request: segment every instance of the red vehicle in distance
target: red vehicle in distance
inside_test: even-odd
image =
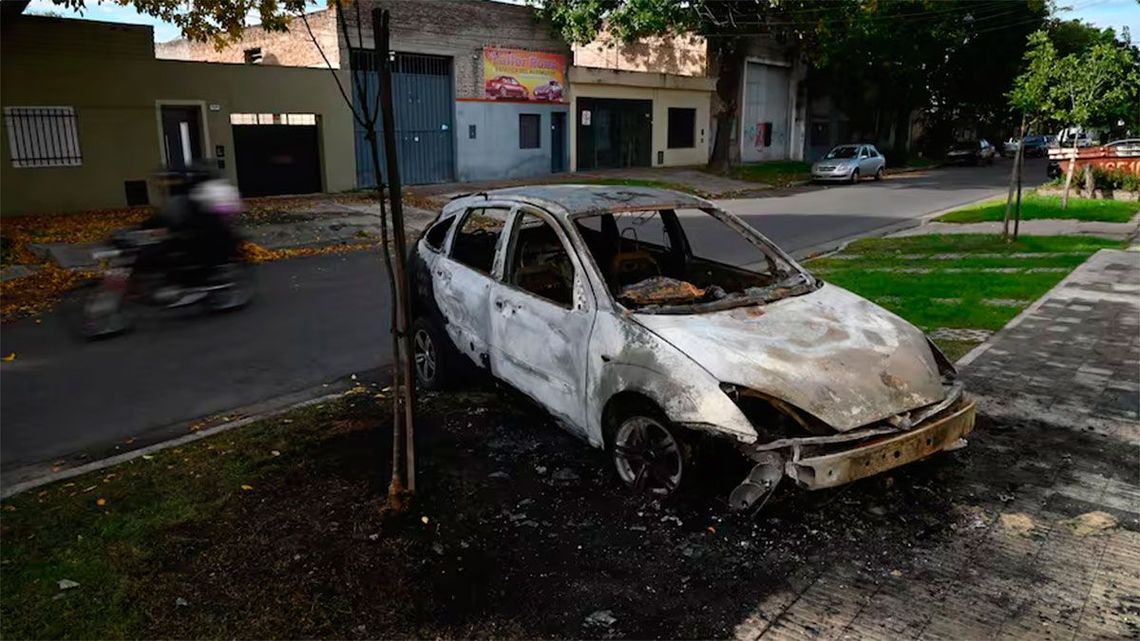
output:
[[[498,99],[517,99],[526,100],[530,97],[527,88],[521,84],[514,78],[510,76],[497,76],[485,82],[485,92],[488,97]]]
[[[563,86],[556,80],[550,80],[547,84],[536,87],[533,92],[534,99],[554,102],[562,100],[563,92]]]

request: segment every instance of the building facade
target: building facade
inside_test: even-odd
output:
[[[5,133],[0,138],[0,181],[4,186],[0,209],[4,215],[119,207],[157,202],[160,191],[151,179],[158,170],[202,162],[213,164],[247,196],[346,190],[354,187],[355,163],[352,153],[353,124],[328,70],[215,64],[156,59],[151,27],[21,15],[6,20],[0,55],[0,102],[3,106]]]
[[[355,75],[373,104],[379,84],[371,22],[372,8],[390,9],[391,49],[395,52],[393,86],[398,153],[403,181],[409,184],[530,177],[568,170],[570,163],[567,124],[569,110],[565,74],[569,49],[537,15],[533,7],[480,0],[440,0],[429,2],[410,0],[363,1],[308,14],[305,18],[331,64]],[[308,65],[324,64],[303,22],[295,18],[288,33],[267,33],[251,27],[239,42],[220,50],[181,41],[159,45],[159,55],[260,65]],[[365,129],[357,125],[355,136],[356,186],[369,187],[375,183]]]

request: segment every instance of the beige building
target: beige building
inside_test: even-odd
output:
[[[571,127],[571,169],[578,170],[639,166],[679,166],[704,164],[708,161],[710,107],[716,79],[707,75],[707,46],[703,38],[686,35],[652,38],[624,45],[603,32],[594,42],[573,47],[574,63],[568,75],[573,123]]]
[[[328,70],[156,60],[151,27],[21,15],[6,20],[0,52],[0,101],[4,110],[5,132],[0,138],[0,213],[5,215],[119,207],[156,202],[159,196],[151,178],[160,169],[196,162],[213,163],[247,195],[315,191],[342,191],[355,187],[352,115],[342,101]]]

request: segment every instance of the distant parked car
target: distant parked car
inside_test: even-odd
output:
[[[876,180],[882,180],[885,170],[885,159],[873,145],[840,145],[829,151],[824,158],[816,162],[812,168],[812,181],[842,181],[857,183],[861,178],[873,176]]]
[[[555,80],[550,80],[547,84],[536,87],[533,92],[533,96],[535,100],[542,100],[554,102],[562,100],[563,90],[562,84]]]
[[[527,88],[521,84],[514,78],[510,76],[497,76],[487,81],[485,85],[485,91],[487,96],[493,98],[502,98],[527,99],[530,97]]]
[[[1045,136],[1041,135],[1029,135],[1024,138],[1024,154],[1028,157],[1039,157],[1045,155],[1048,144]],[[1003,144],[1002,152],[1004,156],[1012,158],[1017,154],[1018,142],[1016,138],[1011,138]]]
[[[994,146],[984,139],[957,142],[950,146],[945,155],[945,163],[950,164],[967,164],[976,165],[993,163],[995,152]]]

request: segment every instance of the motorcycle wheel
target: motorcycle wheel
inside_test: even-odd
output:
[[[211,311],[222,312],[239,309],[249,304],[253,297],[254,289],[253,266],[247,263],[229,263],[219,268],[212,280],[217,286],[209,292],[206,303]]]
[[[95,340],[113,337],[129,330],[133,327],[136,315],[132,305],[127,299],[126,292],[107,287],[101,280],[92,282],[72,293],[69,305],[74,306],[74,311],[69,314],[75,319],[71,323],[79,335],[88,340]]]

